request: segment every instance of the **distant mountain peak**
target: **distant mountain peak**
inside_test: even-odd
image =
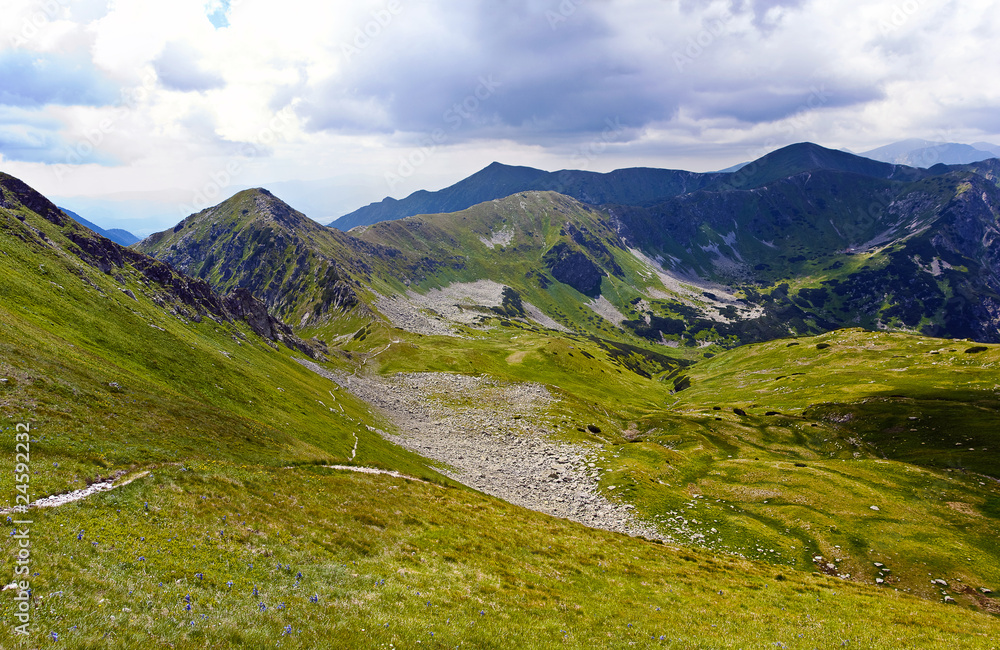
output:
[[[881,162],[840,150],[827,148],[811,142],[803,142],[789,145],[773,151],[733,172],[723,183],[725,187],[747,189],[760,186],[803,173],[819,171],[849,173],[875,178],[901,180],[916,180],[924,176],[925,172],[909,167]]]
[[[968,164],[1000,156],[1000,149],[988,143],[976,143],[972,145],[949,142],[941,142],[912,138],[893,143],[864,152],[861,155],[874,160],[923,168],[930,168],[937,164]]]
[[[401,200],[389,199],[363,207],[332,222],[329,226],[345,231],[355,227],[419,215],[460,211],[481,203],[524,191],[541,190],[555,191],[591,205],[631,205],[650,206],[682,194],[722,186],[748,188],[814,170],[854,173],[870,177],[915,180],[922,174],[912,169],[874,161],[846,152],[827,148],[811,142],[801,142],[784,147],[728,173],[723,172],[701,173],[687,171],[639,167],[622,169],[606,173],[578,170],[545,171],[533,168],[507,165],[496,161],[453,185],[438,191],[419,190]]]
[[[60,210],[79,224],[88,228],[94,232],[123,246],[130,246],[141,240],[130,232],[126,230],[117,228],[109,229],[102,228],[81,216],[75,212],[63,207],[59,207]]]

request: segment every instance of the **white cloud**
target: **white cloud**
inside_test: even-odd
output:
[[[647,165],[705,170],[727,166],[802,139],[860,151],[908,136],[965,141],[999,139],[1000,65],[992,44],[1000,22],[992,2],[749,0],[694,2],[511,0],[502,4],[403,0],[329,1],[207,0],[78,0],[7,0],[4,13],[14,18],[0,25],[0,51],[14,49],[75,57],[121,86],[125,98],[106,105],[43,105],[21,124],[4,124],[7,145],[0,141],[5,171],[22,174],[42,190],[61,195],[175,188],[173,196],[194,196],[234,166],[230,187],[301,178],[367,178],[372,201],[390,192],[385,176],[419,160],[392,188],[394,195],[450,184],[495,160],[555,169],[585,162],[591,170]],[[81,150],[93,150],[58,178],[42,162],[12,162],[15,145],[40,160],[64,160]],[[611,143],[600,140],[609,120],[622,125]],[[225,22],[208,17],[228,5]],[[483,79],[494,79],[494,89],[482,91]]]

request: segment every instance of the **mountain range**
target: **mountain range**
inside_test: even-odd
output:
[[[31,482],[30,591],[32,624],[54,643],[77,647],[172,645],[176,647],[576,646],[779,647],[990,647],[1000,634],[1000,383],[999,160],[924,168],[877,161],[803,142],[774,152],[731,172],[706,174],[638,168],[597,175],[492,165],[442,193],[425,193],[409,204],[429,212],[341,229],[321,226],[265,188],[247,189],[127,248],[86,229],[20,179],[0,176],[0,401],[7,433],[30,432],[30,473],[3,472],[8,516],[20,515],[17,486]],[[0,537],[0,552],[18,553],[16,533]]]
[[[908,139],[861,153],[865,157],[885,162],[928,168],[938,164],[964,164],[978,162],[1000,156],[1000,147],[984,142],[976,142],[971,145],[946,142],[940,142],[917,139]]]
[[[426,206],[458,206],[521,186],[544,187],[562,177],[566,194],[528,188],[454,212],[383,221],[346,232],[319,226],[263,189],[246,191],[141,242],[138,248],[224,290],[245,286],[288,322],[318,327],[345,308],[371,318],[380,299],[390,297],[417,309],[429,290],[483,281],[499,283],[545,317],[537,321],[632,344],[645,340],[667,345],[727,347],[792,334],[813,334],[848,326],[895,329],[992,342],[1000,341],[1000,265],[996,252],[998,192],[995,160],[960,166],[939,165],[926,169],[883,163],[806,143],[783,148],[728,174],[698,174],[666,170],[630,169],[608,174],[554,173],[493,165],[449,189],[416,197]]]
[[[507,196],[520,191],[555,191],[594,205],[617,204],[649,206],[674,196],[717,185],[723,187],[730,183],[754,182],[752,175],[740,171],[749,166],[762,169],[774,178],[780,177],[782,170],[769,162],[788,162],[788,174],[815,169],[854,171],[868,175],[891,174],[891,169],[872,164],[872,160],[905,167],[929,167],[939,164],[960,164],[977,162],[1000,156],[1000,148],[984,143],[976,144],[987,149],[982,151],[966,145],[912,139],[888,145],[859,155],[828,149],[805,143],[784,148],[752,163],[743,163],[719,172],[703,173],[645,168],[623,169],[607,173],[566,170],[551,172],[525,167],[514,167],[495,162],[464,180],[436,192],[418,191],[401,200],[387,198],[344,215],[328,225],[345,231],[357,226],[423,214],[453,212],[486,201]],[[919,171],[909,170],[911,177],[919,176]]]
[[[65,208],[60,208],[61,211],[79,224],[88,228],[94,232],[115,242],[123,246],[129,246],[140,241],[140,239],[127,230],[116,228],[106,230],[81,217],[80,215]]]

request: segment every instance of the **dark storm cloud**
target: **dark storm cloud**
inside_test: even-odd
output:
[[[545,10],[522,3],[501,8],[465,8],[463,16],[442,18],[445,33],[454,34],[450,40],[429,40],[419,31],[382,36],[347,61],[344,75],[327,83],[307,97],[300,110],[314,130],[340,130],[374,128],[388,131],[427,132],[442,128],[460,139],[504,132],[509,135],[536,138],[543,132],[552,136],[604,129],[606,119],[617,118],[633,128],[672,116],[677,106],[660,66],[650,66],[616,51],[617,39],[601,15],[583,5],[554,25]]]
[[[793,90],[779,90],[764,92],[751,88],[701,93],[697,99],[698,110],[692,113],[697,117],[724,118],[733,118],[741,122],[749,123],[772,122],[811,110],[849,106],[884,98],[884,91],[875,87],[865,87],[857,88],[832,82],[819,81],[813,85],[801,87]]]
[[[609,119],[621,125],[622,138],[637,135],[646,127],[668,123],[683,110],[687,115],[752,123],[776,121],[805,110],[848,106],[882,97],[881,89],[866,82],[842,78],[829,65],[827,53],[807,48],[791,58],[769,41],[780,37],[759,26],[769,10],[779,7],[786,13],[797,11],[802,0],[757,0],[714,5],[706,12],[704,3],[655,3],[623,9],[621,5],[573,0],[547,2],[522,0],[480,6],[479,2],[447,11],[425,7],[422,14],[404,12],[373,36],[348,44],[341,74],[316,86],[303,83],[298,110],[312,131],[426,133],[443,130],[452,142],[470,139],[502,137],[521,142],[546,145],[605,131]]]

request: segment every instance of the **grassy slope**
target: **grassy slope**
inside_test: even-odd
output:
[[[455,214],[423,215],[396,222],[387,222],[346,234],[321,227],[262,190],[247,190],[212,208],[186,218],[177,228],[150,236],[135,248],[172,264],[191,275],[206,278],[219,292],[246,286],[284,320],[299,327],[305,336],[341,342],[373,321],[367,309],[341,310],[322,311],[326,295],[336,279],[343,279],[363,301],[372,302],[372,290],[386,295],[440,288],[452,283],[490,279],[512,287],[527,301],[574,330],[652,348],[652,343],[614,326],[585,305],[594,299],[554,279],[545,266],[544,255],[556,244],[567,241],[575,250],[582,250],[567,231],[568,224],[585,230],[595,249],[587,251],[607,275],[602,280],[602,293],[621,313],[635,316],[632,304],[650,288],[670,294],[648,266],[627,252],[603,215],[567,197],[550,192],[528,192],[485,203]],[[482,241],[506,232],[512,239],[507,245],[489,245]]]
[[[733,309],[729,323],[708,319],[676,295],[653,298],[665,289],[648,267],[626,251],[606,216],[558,194],[529,192],[479,205],[459,213],[414,217],[353,232],[359,239],[399,249],[401,254],[374,263],[382,278],[406,278],[407,287],[391,286],[389,291],[424,290],[456,282],[489,278],[513,287],[526,299],[573,330],[650,347],[664,339],[683,348],[712,344],[726,347],[793,334],[815,334],[845,326],[888,327],[937,335],[993,339],[987,316],[977,311],[969,296],[997,297],[986,281],[991,269],[995,194],[988,182],[970,173],[953,173],[910,182],[876,179],[845,172],[820,171],[789,177],[750,191],[689,193],[649,210],[622,208],[619,217],[639,246],[682,273],[691,271],[739,286],[749,302],[763,306],[763,317],[742,323]],[[587,231],[599,245],[584,250],[603,268],[602,295],[629,320],[621,330],[585,307],[590,298],[553,279],[545,269],[545,253],[558,243],[567,241],[567,223]],[[503,233],[511,239],[507,245],[488,246],[481,241]],[[698,356],[689,348],[680,354]]]
[[[931,647],[988,648],[1000,632],[996,618],[819,576],[797,573],[695,551],[681,551],[548,518],[469,492],[385,477],[364,477],[316,469],[276,470],[210,463],[158,470],[146,480],[36,519],[37,593],[42,597],[34,614],[39,631],[59,633],[58,647],[105,647],[110,640],[122,647],[366,647],[455,647],[663,647],[802,648],[838,646],[882,648]]]
[[[892,584],[932,598],[939,594],[926,578],[951,576],[976,587],[1000,582],[997,508],[1000,503],[1000,441],[997,410],[1000,400],[997,370],[1000,350],[994,345],[979,353],[971,343],[845,330],[802,341],[779,341],[737,349],[696,365],[688,374],[692,387],[678,394],[672,412],[702,424],[702,434],[676,441],[681,446],[699,443],[714,446],[720,462],[702,473],[690,477],[707,499],[724,498],[723,510],[740,511],[746,529],[763,524],[776,531],[794,527],[799,540],[792,565],[808,564],[813,551],[845,560],[837,570],[869,581],[876,577],[875,560],[891,566]],[[787,547],[790,540],[770,539]]]
[[[375,449],[419,472],[418,466],[357,423],[372,420],[365,406],[347,396],[330,397],[331,384],[291,360],[296,354],[285,348],[274,349],[243,326],[203,319],[199,324],[168,313],[155,303],[163,288],[146,284],[131,266],[105,275],[64,251],[71,246],[59,227],[28,213],[27,226],[46,234],[49,246],[36,237],[16,238],[29,230],[6,214],[0,265],[5,281],[0,287],[1,342],[0,371],[5,379],[0,390],[7,430],[16,421],[33,421],[48,462],[32,485],[38,494],[82,486],[86,480],[124,468],[156,462],[217,459],[274,465],[346,458],[354,444],[354,433],[366,437],[365,454]],[[3,473],[5,489],[12,486],[9,474]],[[13,440],[7,439],[3,448],[13,451]],[[125,296],[128,288],[137,298]]]
[[[238,646],[413,645],[415,641],[482,646],[609,645],[663,645],[733,647],[842,643],[876,647],[935,646],[988,647],[1000,626],[987,616],[779,567],[651,544],[526,512],[461,488],[381,477],[360,477],[290,463],[345,459],[356,434],[360,439],[358,461],[435,479],[416,457],[387,445],[361,425],[378,423],[365,407],[339,392],[333,404],[330,384],[242,330],[205,319],[200,325],[163,313],[127,269],[119,275],[139,300],[126,298],[113,278],[84,267],[81,281],[78,262],[41,244],[16,240],[3,231],[3,310],[4,429],[24,420],[34,423],[31,488],[35,496],[80,486],[84,479],[128,468],[152,468],[152,476],[70,506],[33,513],[34,623],[39,634],[57,633],[67,647],[105,647],[108,634],[122,645]],[[590,338],[561,338],[512,327],[478,340],[423,339],[377,358],[384,371],[418,368],[486,372],[513,379],[550,381],[563,389],[558,415],[573,422],[598,422],[618,449],[617,472],[604,480],[634,477],[664,459],[653,442],[624,443],[629,420],[669,419],[684,428],[697,418],[663,412],[669,388],[630,372],[624,360]],[[666,457],[696,468],[707,464],[704,452],[680,446]],[[639,490],[627,496],[653,515],[650,499],[689,495]],[[58,245],[65,242],[57,228],[28,215],[29,223]],[[1,489],[13,499],[13,485],[6,471]],[[11,620],[13,602],[1,600],[4,619]],[[13,540],[4,537],[3,554],[14,554]],[[4,453],[13,460],[13,442],[7,437]]]
[[[399,249],[403,254],[382,262],[382,276],[388,278],[406,278],[410,288],[419,291],[445,286],[453,282],[469,282],[485,278],[510,286],[528,301],[559,322],[579,332],[646,346],[650,343],[616,327],[585,306],[592,298],[553,278],[545,265],[544,255],[559,242],[571,242],[570,227],[585,231],[585,237],[594,244],[591,249],[572,242],[573,248],[585,251],[601,268],[605,275],[601,283],[602,295],[623,314],[631,313],[631,302],[643,297],[648,288],[671,294],[649,267],[623,248],[622,242],[609,226],[605,215],[568,197],[549,192],[526,192],[475,206],[457,213],[419,216],[393,222],[384,222],[353,233],[363,241]],[[503,233],[510,238],[507,244],[489,245],[483,242]]]
[[[939,600],[946,594],[927,577],[955,579],[946,593],[973,607],[989,605],[963,592],[964,586],[993,587],[1000,582],[1000,548],[997,544],[1000,485],[983,475],[998,476],[997,403],[997,347],[965,354],[973,345],[924,338],[846,330],[814,338],[742,347],[669,375],[668,381],[651,381],[627,370],[592,339],[546,336],[523,328],[462,339],[425,339],[418,345],[401,345],[377,359],[382,372],[430,370],[488,374],[512,381],[538,381],[556,386],[560,399],[546,417],[566,439],[606,443],[601,484],[610,497],[632,503],[677,541],[797,569],[845,574],[872,585],[880,577],[892,588]],[[691,383],[688,389],[670,394],[678,379]],[[602,429],[599,435],[578,431],[590,423]],[[880,573],[875,561],[890,569]]]
[[[699,289],[683,300],[663,285],[649,267],[626,250],[606,215],[553,192],[526,192],[478,205],[458,213],[418,216],[343,233],[322,228],[262,190],[249,190],[185,220],[177,229],[152,236],[138,247],[208,280],[220,291],[245,285],[303,333],[340,344],[373,320],[367,308],[344,310],[328,306],[336,283],[348,287],[365,303],[374,297],[369,289],[388,295],[486,279],[502,282],[561,323],[576,331],[656,349],[662,340],[681,347],[680,355],[691,358],[737,345],[793,334],[816,334],[843,326],[890,327],[936,335],[991,337],[983,328],[969,330],[968,325],[989,319],[968,302],[967,295],[996,295],[981,280],[988,274],[989,246],[974,250],[975,230],[989,222],[990,201],[970,201],[981,192],[963,192],[971,178],[988,190],[988,183],[969,173],[950,173],[913,182],[872,178],[846,170],[803,173],[751,190],[689,193],[651,209],[614,209],[634,241],[683,273],[692,271],[741,286],[746,299],[764,308],[762,317],[743,322],[733,306],[721,310],[731,322],[707,319],[699,310]],[[567,244],[595,261],[602,272],[601,293],[628,321],[619,328],[587,307],[592,298],[553,278],[545,259],[554,246]],[[877,239],[883,245],[844,253]],[[793,159],[792,168],[807,164]]]

